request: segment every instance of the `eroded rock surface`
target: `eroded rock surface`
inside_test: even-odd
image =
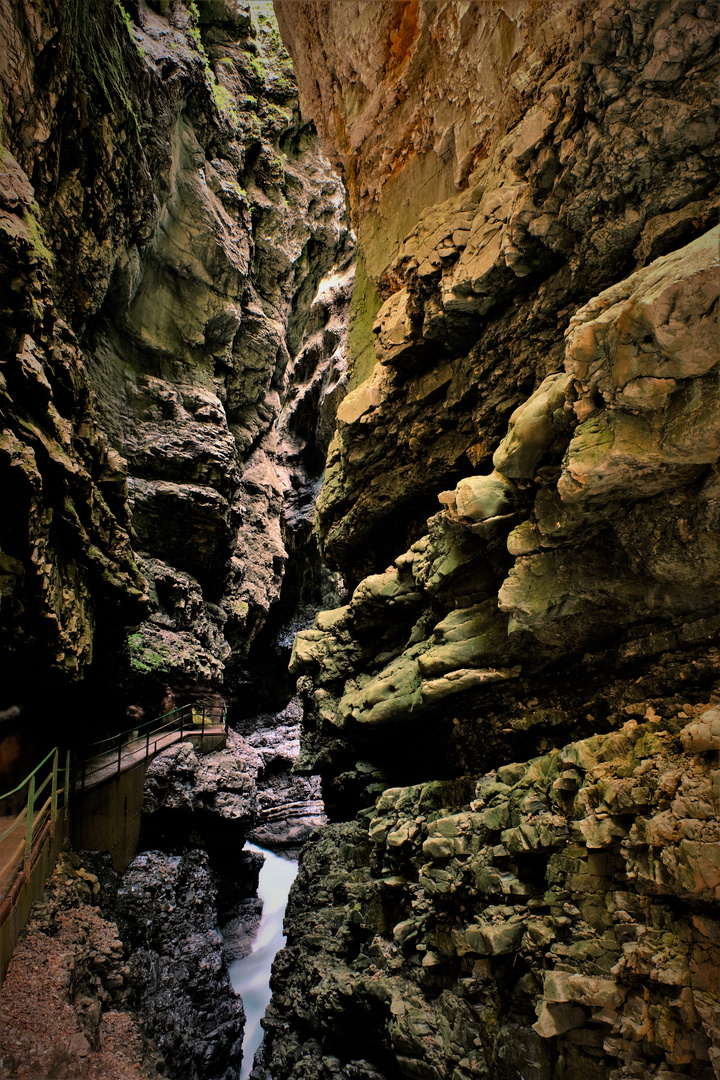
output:
[[[0,1076],[5,1080],[33,1076],[77,1078],[90,1077],[100,1080],[148,1080],[164,1074],[163,1062],[129,1003],[130,991],[127,955],[115,924],[98,905],[105,897],[102,883],[93,866],[74,854],[64,855],[51,877],[42,901],[33,908],[32,918],[14,954],[0,994]]]
[[[2,14],[2,231],[6,337],[2,397],[7,505],[2,534],[3,632],[19,683],[38,662],[75,679],[104,665],[117,680],[133,672],[135,687],[169,677],[175,685],[220,684],[232,648],[244,655],[279,595],[286,557],[281,518],[285,499],[314,486],[322,469],[334,411],[345,389],[338,282],[352,282],[352,237],[345,222],[344,192],[298,110],[291,68],[268,4],[139,4],[61,5],[51,1],[32,10],[4,4]],[[283,413],[297,356],[302,360],[294,395],[323,416],[298,419],[298,402]],[[311,364],[303,335],[310,317],[310,339],[325,330],[327,350]],[[123,646],[127,625],[134,628],[123,666]]]
[[[698,237],[717,221],[717,6],[648,2],[572,4],[413,4],[382,8],[277,1],[280,24],[298,71],[303,107],[317,122],[329,149],[343,166],[363,261],[372,283],[363,293],[364,314],[350,329],[353,401],[343,405],[318,508],[318,525],[325,552],[353,581],[384,568],[408,539],[417,539],[437,493],[474,470],[486,472],[509,416],[563,361],[565,328],[580,307],[636,269]],[[652,384],[637,384],[627,397],[648,396]],[[377,367],[371,370],[374,337]]]
[[[169,1075],[194,1080],[234,1080],[241,1061],[244,1010],[230,983],[218,924],[217,886],[206,856],[201,850],[179,856],[152,851],[139,854],[122,877],[117,898],[117,915],[120,932],[131,954],[129,964],[133,1003],[164,1058]]]
[[[200,755],[190,743],[184,742],[169,748],[154,758],[147,769],[143,799],[143,845],[160,845],[165,851],[183,850],[191,833],[204,849],[225,857],[233,850],[241,850],[256,817],[256,790],[251,765],[233,748]]]
[[[291,665],[306,709],[300,767],[320,773],[332,826],[306,850],[290,909],[289,950],[277,960],[268,1041],[258,1077],[540,1080],[718,1077],[716,834],[720,809],[715,798],[720,560],[716,549],[719,310],[717,4],[617,3],[322,5],[276,1],[281,29],[296,62],[304,103],[344,171],[359,239],[361,264],[351,309],[349,392],[341,405],[316,519],[323,551],[353,586],[349,602],[324,611],[296,638]]]
[[[483,775],[384,790],[374,809],[349,824],[328,826],[320,840],[306,849],[288,915],[289,947],[277,960],[263,1077],[514,1077],[543,1080],[554,1075],[605,1077],[716,1077],[719,1011],[715,977],[719,936],[715,741],[708,737],[718,716],[712,701],[655,698],[622,705],[616,730],[580,739],[528,761],[504,765]],[[717,680],[718,652],[710,657]]]
[[[109,614],[121,624],[141,620],[148,611],[147,588],[132,551],[125,463],[101,430],[77,335],[57,311],[48,277],[49,252],[40,237],[32,186],[7,149],[1,147],[0,222],[2,245],[3,334],[0,385],[0,444],[4,506],[0,531],[0,581],[2,592],[2,646],[7,672],[27,676],[34,665],[63,672],[65,676],[76,680],[92,662],[97,621]]]
[[[229,735],[231,741],[237,740],[238,751],[254,770],[257,793],[257,818],[249,835],[251,842],[272,849],[298,849],[326,820],[319,775],[298,775],[293,771],[300,752],[302,705],[298,699],[293,699],[281,713],[255,716],[250,723],[252,730],[243,737]]]

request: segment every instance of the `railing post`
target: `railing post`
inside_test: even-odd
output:
[[[34,816],[35,790],[35,777],[34,774],[30,777],[29,784],[27,810],[26,833],[25,859],[27,865],[31,858],[33,834]]]
[[[184,706],[180,713],[180,741],[181,743],[185,740],[183,739],[184,733]]]
[[[149,757],[149,747],[150,735],[150,731],[149,726],[146,732],[146,758]]]
[[[54,825],[57,814],[58,798],[58,774],[59,750],[56,749],[53,757],[52,776],[51,799],[51,821]]]
[[[122,747],[122,735],[118,735],[118,776],[120,775],[121,769]]]
[[[205,720],[206,716],[205,705],[203,704],[202,714],[201,735],[201,748],[204,748]]]

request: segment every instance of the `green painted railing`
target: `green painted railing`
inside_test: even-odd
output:
[[[191,734],[205,736],[206,731],[222,726],[227,732],[227,710],[190,703],[145,723],[89,745],[82,753],[73,755],[71,774],[71,756],[68,750],[64,755],[64,768],[60,768],[61,751],[55,746],[21,783],[0,797],[0,903],[7,897],[19,875],[29,868],[35,842],[49,822],[52,836],[59,805],[67,805],[71,794],[82,796],[86,788],[105,781]],[[11,808],[23,802],[19,813],[13,813]]]
[[[35,842],[47,824],[54,830],[59,805],[66,802],[70,772],[70,753],[64,755],[64,768],[60,768],[60,750],[55,746],[25,779],[13,789],[0,796],[0,876],[0,901],[8,894],[18,874],[29,867]],[[23,805],[19,813],[13,814],[12,807],[22,801]],[[43,770],[47,767],[47,775],[41,778]],[[11,823],[4,827],[6,821]]]
[[[183,741],[189,734],[200,734],[203,738],[208,728],[221,726],[227,731],[227,707],[220,709],[197,704],[188,704],[113,736],[95,742],[84,748],[82,754],[75,754],[74,765],[75,780],[72,788],[82,794],[87,786],[107,780],[112,773],[118,775],[126,768],[131,767],[176,741]]]

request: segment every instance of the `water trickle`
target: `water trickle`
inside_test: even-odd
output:
[[[243,1061],[238,1080],[247,1080],[251,1073],[254,1056],[263,1039],[263,1030],[260,1023],[271,997],[269,982],[272,962],[276,954],[284,946],[283,919],[290,887],[297,873],[298,861],[283,858],[268,850],[249,844],[247,849],[261,853],[265,858],[259,877],[258,895],[263,902],[262,919],[250,955],[231,963],[229,971],[233,987],[242,999],[246,1016],[246,1022],[243,1046]]]

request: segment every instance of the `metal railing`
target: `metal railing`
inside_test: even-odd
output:
[[[71,751],[64,752],[64,768],[60,767],[61,751],[55,746],[24,780],[10,791],[0,795],[0,902],[8,896],[20,874],[29,870],[33,857],[33,847],[47,826],[52,837],[59,806],[66,806],[71,793],[82,796],[86,789],[117,775],[163,749],[194,734],[214,734],[220,726],[227,732],[227,709],[200,704],[189,704],[128,730],[89,745],[81,755],[74,753],[71,772]]]
[[[81,756],[75,755],[75,775],[74,790],[82,794],[86,789],[135,765],[178,741],[182,741],[191,734],[199,734],[203,739],[207,730],[221,726],[227,733],[227,709],[207,706],[200,704],[188,704],[115,735],[95,742],[85,748]]]
[[[30,867],[35,842],[46,827],[53,833],[59,805],[64,805],[68,788],[68,780],[70,773],[70,753],[66,752],[64,769],[59,768],[60,750],[55,746],[24,780],[12,790],[0,796],[0,900],[7,896],[19,874]],[[14,814],[11,808],[22,801],[23,805],[19,813]],[[47,766],[47,775],[40,780],[41,771]],[[60,774],[64,777],[60,786]]]

